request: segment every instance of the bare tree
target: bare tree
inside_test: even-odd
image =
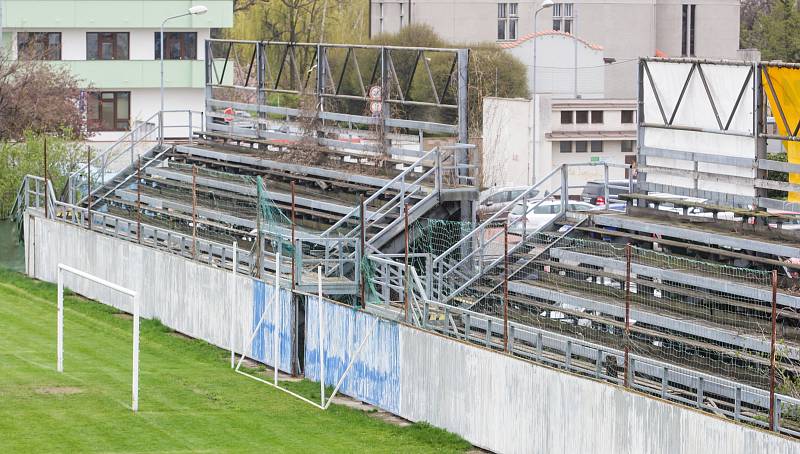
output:
[[[26,131],[79,137],[83,134],[81,110],[79,106],[80,90],[77,79],[65,69],[39,60],[21,60],[13,59],[7,53],[0,55],[0,140],[23,140]]]

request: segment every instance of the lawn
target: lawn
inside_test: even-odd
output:
[[[230,371],[228,353],[203,342],[174,335],[157,321],[142,320],[141,338],[140,412],[133,414],[130,410],[131,348],[131,322],[111,308],[70,294],[65,300],[65,373],[55,372],[56,286],[33,280],[15,272],[0,270],[0,452],[135,452],[194,451],[217,452],[463,452],[471,447],[455,435],[420,424],[402,428],[386,423],[359,411],[334,405],[324,412],[284,393]],[[307,396],[319,400],[318,383],[303,382],[290,385]]]

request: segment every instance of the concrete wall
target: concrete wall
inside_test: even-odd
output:
[[[247,344],[257,320],[253,320],[271,295],[272,287],[250,278],[206,265],[192,262],[177,256],[125,241],[91,232],[85,229],[35,216],[25,215],[26,272],[29,276],[49,282],[57,282],[57,264],[63,263],[136,291],[140,294],[140,309],[142,317],[157,319],[172,329],[226,349],[230,347],[230,316],[234,321],[234,336],[237,352],[248,346],[247,353],[268,364],[272,365],[272,304],[267,309],[266,324],[260,331],[260,338]],[[99,285],[66,273],[65,286],[83,295],[128,312],[132,312],[131,299]],[[292,332],[286,306],[286,294],[282,292],[281,338],[282,348],[280,369],[289,371],[291,344],[284,339]]]
[[[458,434],[474,444],[500,453],[665,453],[786,454],[799,452],[799,442],[638,394],[610,384],[593,381],[388,321],[379,320],[342,389],[344,393],[374,404],[413,421],[425,421]],[[225,348],[228,343],[230,314],[241,335],[251,330],[271,287],[232,273],[62,223],[29,215],[25,219],[26,270],[31,276],[54,283],[59,261],[141,292],[142,316],[158,319],[175,330]],[[338,381],[349,360],[376,320],[375,316],[324,299],[322,304],[325,333],[325,382],[331,385]],[[318,378],[317,305],[316,297],[307,298],[306,371],[308,378]],[[88,282],[69,276],[65,285],[80,293],[123,310],[130,310],[129,301]],[[281,318],[281,363],[286,347],[284,301]]]
[[[340,391],[345,394],[353,396],[394,413],[399,413],[400,405],[400,346],[398,325],[381,319],[375,324],[376,317],[344,306],[324,302],[322,307],[323,341],[323,354],[326,385],[335,386],[343,375],[345,370],[361,344],[368,335],[367,342],[342,384]],[[318,382],[320,377],[319,356],[319,305],[316,297],[308,297],[306,301],[305,372],[305,377]]]
[[[512,453],[612,453],[630,454],[653,453],[677,454],[702,453],[750,454],[755,452],[786,453],[799,452],[800,443],[690,409],[628,391],[621,387],[576,376],[406,326],[381,320],[382,329],[371,337],[357,364],[359,368],[373,372],[358,378],[363,384],[359,389],[349,388],[344,393],[379,406],[412,421],[424,421],[458,434],[477,446],[497,452]],[[325,343],[338,336],[350,339],[350,334],[344,327],[361,316],[365,325],[374,320],[373,316],[324,300]],[[306,376],[312,379],[318,375],[316,331],[317,299],[310,296],[307,300]],[[392,400],[391,407],[375,402],[372,392],[382,389],[393,398],[399,394],[399,407]],[[342,347],[325,345],[325,363],[340,361]],[[398,348],[391,348],[396,329]],[[326,371],[326,384],[334,383],[330,376]],[[394,375],[395,367],[399,372],[399,378]]]
[[[536,79],[535,89],[538,94],[550,94],[554,97],[601,98],[604,94],[605,83],[604,78],[605,72],[604,68],[603,51],[601,47],[587,42],[568,34],[553,32],[541,32],[535,37],[528,36],[512,43],[501,43],[500,47],[505,49],[526,65],[528,84],[531,94],[534,87],[533,78],[534,47],[533,43],[536,39],[536,69],[535,73]]]

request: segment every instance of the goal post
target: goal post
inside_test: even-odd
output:
[[[132,348],[133,352],[132,357],[133,368],[132,377],[132,402],[131,407],[134,412],[138,411],[139,354],[139,302],[137,292],[115,284],[93,275],[61,263],[59,263],[57,273],[57,366],[57,371],[63,373],[63,346],[64,326],[63,328],[64,314],[63,289],[64,289],[64,274],[69,273],[104,286],[130,297],[133,303],[133,343]]]

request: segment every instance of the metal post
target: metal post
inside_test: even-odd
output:
[[[43,154],[44,178],[44,208],[45,218],[49,218],[48,202],[48,186],[47,157],[47,137],[45,134],[43,137],[44,142],[43,147]]]
[[[365,214],[364,197],[361,193],[359,202],[360,206],[360,240],[361,260],[363,261],[366,253],[365,250],[365,222],[364,218]],[[366,308],[365,299],[365,279],[363,271],[361,274],[360,293],[362,308]],[[356,266],[361,266],[361,263],[357,263]]]
[[[133,297],[133,357],[132,361],[133,365],[132,378],[132,410],[136,413],[138,410],[138,394],[139,372],[139,344],[140,328],[139,305],[139,297],[137,293]]]
[[[91,212],[92,202],[91,174],[91,147],[87,145],[87,226],[88,230],[92,230]]]
[[[58,268],[57,275],[57,372],[63,372],[63,296],[63,272],[61,268]]]
[[[631,245],[629,242],[626,246],[626,270],[625,293],[625,335],[624,358],[624,383],[625,387],[629,387],[629,361],[630,339],[630,301],[631,293],[630,289],[631,281]]]
[[[776,429],[775,410],[775,395],[776,373],[776,337],[777,333],[776,329],[777,317],[777,270],[772,270],[772,277],[771,326],[770,373],[770,394],[769,417],[769,426],[770,430]]]
[[[278,375],[280,351],[279,333],[280,319],[280,273],[281,247],[279,246],[276,252],[275,286],[274,289],[275,293],[274,300],[273,323],[273,355],[274,377],[274,383],[276,387],[278,384]]]
[[[196,182],[196,167],[194,164],[192,167],[192,255],[193,259],[197,259],[196,236],[197,214],[197,205]]]
[[[508,284],[508,219],[504,225],[504,283],[504,296],[503,301],[504,305],[503,309],[504,325],[503,331],[504,337],[504,351],[508,353],[508,312],[509,304],[508,297],[509,299]]]
[[[139,244],[141,244],[141,186],[142,182],[141,169],[141,155],[138,159],[137,170],[137,183],[136,187],[137,191],[137,200],[136,204],[137,208],[137,239]]]
[[[319,366],[320,370],[319,374],[320,380],[321,405],[324,406],[325,394],[324,356],[324,336],[322,324],[323,319],[322,300],[322,266],[318,264],[318,324],[319,346]]]
[[[237,299],[237,287],[236,282],[238,258],[238,243],[234,240],[233,245],[232,259],[233,257],[232,270],[233,275],[232,280],[233,283],[232,288],[232,299],[229,314],[229,336],[230,352],[231,368],[235,367],[234,333],[234,310]]]
[[[609,192],[609,168],[608,163],[603,163],[604,167],[604,200],[605,210],[608,210],[610,202],[609,199],[610,195]]]
[[[296,200],[295,183],[293,180],[291,183],[291,244],[296,248],[295,223],[296,225]],[[292,263],[292,277],[291,281],[292,285],[292,290],[294,291],[296,287],[296,281],[295,277],[297,274],[296,266],[296,262],[295,258],[296,254],[292,254],[291,265]]]
[[[410,280],[409,265],[408,261],[409,249],[408,215],[408,204],[404,204],[404,242],[405,246],[404,263],[404,278],[405,283],[404,288],[404,304],[405,318],[406,322],[410,322],[409,300]]]

